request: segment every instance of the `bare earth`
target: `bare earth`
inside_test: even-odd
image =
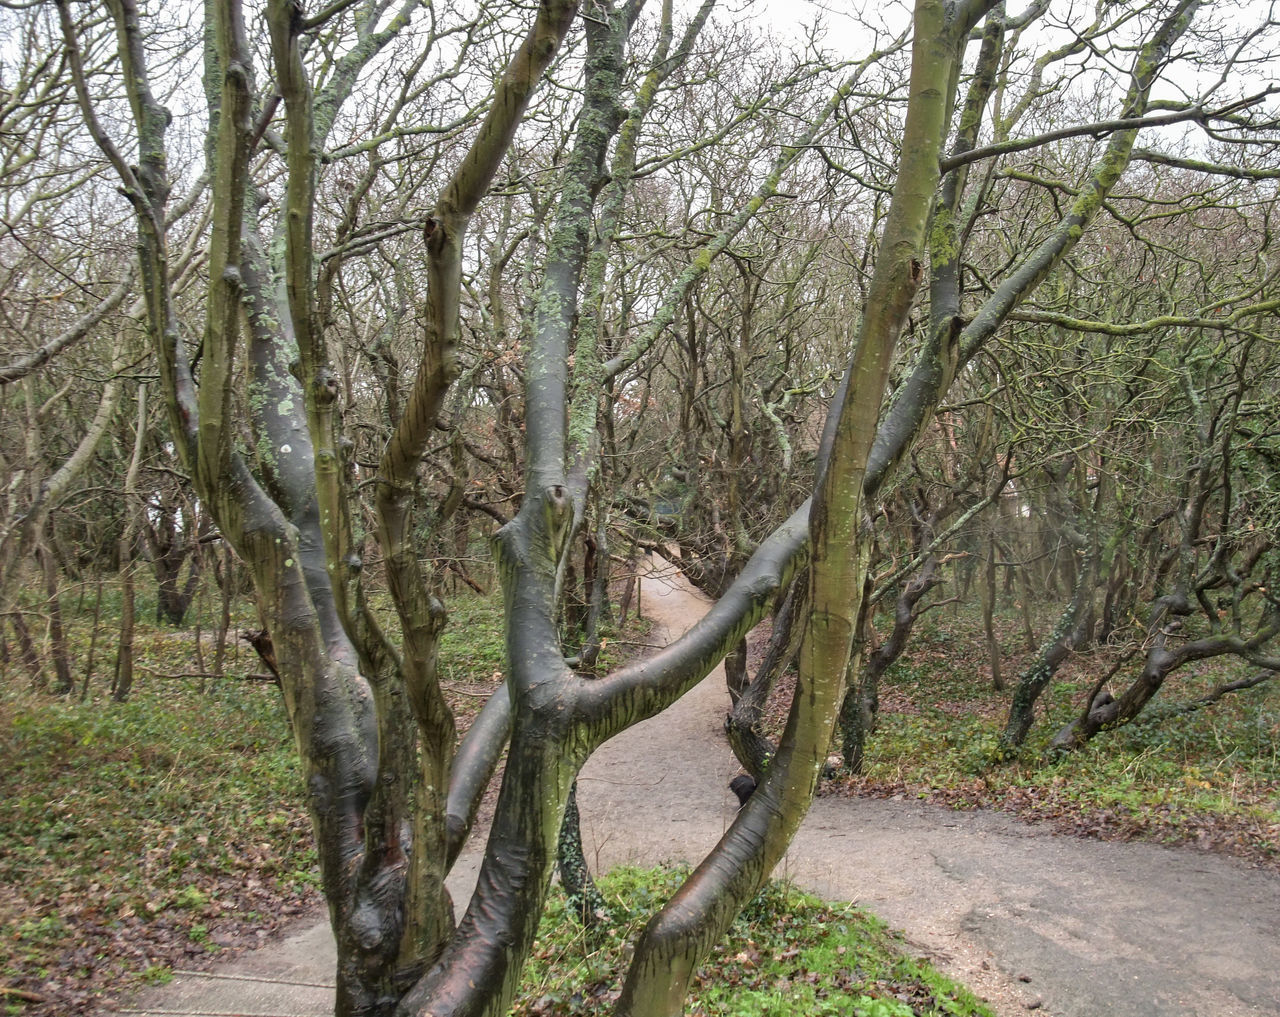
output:
[[[987,998],[1000,1017],[1036,1011],[1062,1017],[1260,1017],[1280,1015],[1280,878],[1226,857],[1142,844],[1092,841],[1054,835],[995,813],[950,811],[918,802],[843,798],[818,799],[779,873],[829,900],[857,902],[903,932],[910,947]],[[721,733],[728,700],[719,668],[671,710],[607,743],[590,760],[578,784],[586,856],[599,870],[629,862],[698,861],[728,828],[737,805],[726,784],[739,771]],[[128,1012],[144,1014],[236,1013],[319,1017],[331,1012],[333,948],[326,925],[319,923],[209,975],[182,975],[171,985],[148,994]],[[654,623],[655,644],[686,629],[706,608],[679,576],[646,579],[642,610]],[[478,855],[462,858],[451,882],[458,901],[473,882]]]

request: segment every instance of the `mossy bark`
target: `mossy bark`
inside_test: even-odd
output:
[[[839,416],[830,429],[829,452],[809,516],[810,574],[796,689],[787,725],[768,773],[719,844],[648,926],[638,944],[617,1010],[627,1017],[673,1017],[680,1012],[694,970],[740,908],[756,893],[786,849],[810,803],[840,705],[863,593],[868,546],[862,535],[862,508],[867,464],[892,351],[922,277],[925,239],[939,174],[938,156],[950,117],[954,80],[968,26],[955,23],[943,3],[923,0],[916,7],[910,92],[900,168]]]

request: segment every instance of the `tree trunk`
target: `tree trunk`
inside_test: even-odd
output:
[[[1015,689],[1005,727],[1000,738],[1000,753],[1005,756],[1013,756],[1024,742],[1034,722],[1034,709],[1039,697],[1052,679],[1061,664],[1084,637],[1092,610],[1094,561],[1092,555],[1090,562],[1076,570],[1076,585],[1072,598],[1062,613],[1053,631],[1041,647],[1034,662],[1022,673]]]
[[[66,637],[61,604],[58,563],[51,547],[42,544],[37,551],[37,558],[42,571],[46,596],[47,627],[50,650],[54,665],[55,681],[53,690],[56,695],[69,696],[74,692],[74,679],[71,666],[69,646]]]
[[[30,676],[32,687],[44,689],[46,681],[41,660],[23,613],[15,609],[8,614],[18,645],[18,656]]]
[[[95,599],[90,643],[85,663],[84,674],[81,687],[80,698],[82,702],[87,701],[96,662],[96,654],[101,622],[103,583],[101,573],[96,577],[95,588]]]
[[[726,656],[724,662],[727,688],[732,704],[736,705],[745,691],[748,684],[748,652],[745,638],[735,645]]]
[[[134,443],[124,482],[124,507],[125,525],[118,543],[118,565],[121,589],[121,617],[111,692],[112,698],[117,702],[125,702],[130,695],[133,682],[133,643],[135,631],[135,583],[137,536],[142,522],[141,515],[144,510],[138,488],[138,482],[146,440],[147,404],[147,387],[143,382],[138,388]]]
[[[165,568],[157,586],[157,599],[156,622],[178,627],[182,625],[193,601],[199,578],[199,569],[195,562],[194,557],[184,556],[190,560],[190,568],[185,582],[180,583],[181,571],[181,562],[174,568]]]
[[[797,599],[803,599],[802,577],[792,582],[781,605],[775,612],[770,640],[758,671],[748,686],[741,692],[726,721],[726,734],[731,747],[739,762],[758,783],[762,781],[769,763],[776,751],[776,746],[760,732],[765,707],[779,676],[791,665],[797,649],[793,638]]]
[[[737,912],[766,881],[809,807],[840,705],[864,590],[869,543],[862,531],[862,501],[877,417],[894,346],[922,278],[926,228],[939,178],[939,155],[949,123],[961,48],[971,26],[954,23],[943,3],[923,0],[916,5],[909,99],[902,146],[902,161],[865,306],[857,348],[844,382],[839,412],[829,419],[830,449],[810,512],[810,577],[796,691],[784,734],[765,781],[755,791],[717,847],[646,929],[637,946],[617,1010],[624,1017],[672,1017],[682,1012],[690,977]]]
[[[231,583],[230,578],[233,568],[232,551],[225,541],[220,540],[212,552],[215,556],[221,552],[223,581],[217,584],[219,592],[219,604],[218,621],[215,637],[213,672],[215,679],[223,678],[225,671],[226,645],[231,625]],[[218,570],[215,557],[215,575]]]
[[[982,608],[983,622],[993,687],[997,691],[1003,691],[1007,688],[1001,670],[1001,650],[998,639],[995,633],[993,620],[996,598],[996,583],[995,579],[996,563],[994,537],[988,541],[988,552],[986,557],[982,590]]]
[[[111,696],[114,701],[123,703],[128,700],[133,685],[133,644],[136,626],[134,570],[134,562],[123,557],[120,575],[121,605],[120,627],[116,650],[115,664],[111,689]]]
[[[577,786],[576,779],[569,794],[558,840],[557,857],[558,872],[571,910],[584,928],[591,929],[608,920],[609,912],[607,902],[593,880],[583,852],[576,795]]]
[[[842,740],[842,759],[847,771],[861,774],[864,765],[866,742],[875,729],[878,720],[879,684],[886,671],[904,652],[918,618],[923,611],[918,606],[928,592],[943,581],[937,574],[939,563],[935,555],[928,554],[917,575],[904,584],[895,603],[894,625],[889,637],[871,652],[859,654],[858,679],[847,692],[841,710]],[[868,618],[863,617],[858,630],[866,630]],[[870,595],[869,589],[864,596],[864,603]]]

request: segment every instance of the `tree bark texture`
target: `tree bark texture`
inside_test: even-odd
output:
[[[673,1017],[681,1012],[692,973],[739,910],[759,890],[788,845],[811,801],[841,700],[863,593],[868,546],[861,529],[866,471],[891,355],[922,277],[926,230],[939,177],[938,157],[950,117],[954,78],[969,25],[952,21],[942,4],[924,0],[916,5],[910,92],[900,167],[840,411],[829,431],[831,441],[809,517],[810,571],[796,690],[784,735],[767,774],[720,843],[649,925],[638,943],[618,1009],[628,1017]]]

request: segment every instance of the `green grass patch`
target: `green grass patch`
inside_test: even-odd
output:
[[[686,1013],[693,1017],[915,1017],[990,1017],[991,1011],[967,990],[904,951],[901,942],[876,919],[852,906],[827,904],[784,883],[772,882],[745,908],[726,937],[695,975]],[[572,916],[561,892],[553,891],[513,1013],[514,1017],[586,1017],[608,1011],[619,994],[630,956],[628,948],[650,916],[687,877],[687,870],[622,868],[599,880],[616,922],[605,930],[584,931]]]
[[[992,806],[1051,822],[1066,832],[1124,839],[1138,837],[1169,843],[1190,843],[1280,865],[1280,682],[1250,689],[1193,712],[1180,712],[1180,707],[1244,673],[1234,659],[1224,658],[1176,672],[1137,722],[1100,734],[1081,750],[1057,758],[1047,753],[1050,738],[1079,711],[1086,695],[1111,662],[1104,652],[1072,656],[1040,699],[1032,735],[1016,759],[1002,763],[992,761],[1012,693],[993,690],[977,612],[966,610],[945,615],[924,629],[883,681],[879,727],[868,746],[865,777],[845,781],[852,792],[930,798],[960,808]],[[1005,619],[1004,670],[1011,689],[1029,655],[1010,619]],[[1113,684],[1122,688],[1127,677],[1123,668]]]
[[[130,702],[120,704],[101,699],[62,701],[7,688],[0,696],[0,926],[12,931],[0,938],[0,971],[6,984],[33,991],[65,1011],[87,1007],[92,993],[139,976],[155,981],[166,970],[259,938],[262,931],[315,905],[317,876],[295,753],[275,687],[224,681],[202,696],[180,683],[142,681]]]
[[[503,599],[500,592],[496,590],[486,598],[467,591],[450,597],[448,604],[448,623],[441,637],[440,658],[440,674],[443,681],[464,682],[488,681],[497,684],[505,670],[505,655]]]

